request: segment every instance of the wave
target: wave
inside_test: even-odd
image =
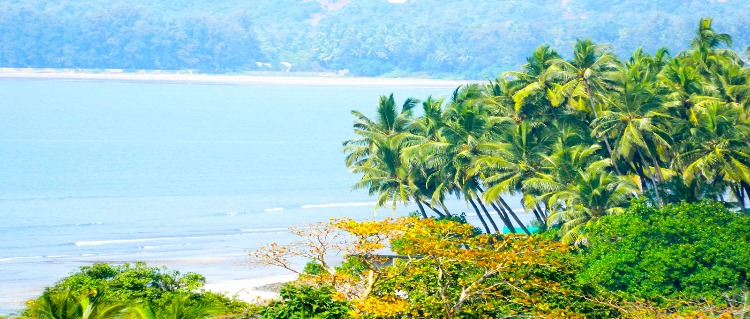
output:
[[[188,246],[191,244],[168,244],[166,245],[147,245],[141,246],[138,248],[146,250],[164,248],[169,247]]]
[[[0,227],[0,229],[36,229],[40,228],[47,229],[55,228],[72,227],[82,227],[97,226],[105,224],[100,221],[95,221],[97,222],[79,223],[53,224],[32,225],[18,226],[4,226]]]
[[[285,209],[282,207],[276,207],[272,208],[268,208],[263,210],[265,212],[273,212],[282,211]]]
[[[22,259],[41,259],[46,257],[44,256],[21,256],[17,257],[12,257],[4,258],[0,258],[0,262],[10,261]]]
[[[168,237],[139,238],[131,239],[116,239],[106,240],[84,241],[79,241],[72,243],[76,246],[96,246],[116,244],[121,244],[136,243],[156,241],[168,241],[192,239],[197,239],[216,238],[238,236],[242,236],[245,234],[239,233],[220,233],[218,234],[212,234],[188,236]],[[282,230],[286,230],[286,228],[281,228],[277,229],[273,228],[267,229],[258,229],[240,230],[244,232],[265,232]]]
[[[129,239],[102,240],[96,241],[79,241],[74,243],[75,246],[96,246],[112,244],[130,243],[143,242],[153,241],[170,240],[174,240],[181,239],[189,237],[160,237],[156,238],[151,238]]]
[[[286,231],[289,229],[287,228],[260,228],[256,229],[241,229],[242,232],[249,233],[255,233],[274,232],[279,232]]]
[[[319,208],[345,207],[354,207],[375,206],[377,202],[356,202],[354,203],[340,203],[318,204],[313,204],[305,205],[299,206],[304,209]]]

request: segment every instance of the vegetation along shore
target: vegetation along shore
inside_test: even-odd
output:
[[[715,29],[710,18],[701,19],[688,49],[675,53],[664,47],[651,53],[639,48],[626,57],[617,57],[609,46],[586,39],[576,40],[568,59],[545,44],[535,49],[520,70],[506,72],[487,82],[463,84],[446,97],[407,98],[402,102],[392,95],[382,95],[372,118],[354,110],[354,137],[342,143],[347,167],[361,179],[352,187],[369,191],[381,208],[413,203],[417,210],[409,217],[370,221],[339,219],[290,229],[300,240],[290,245],[271,244],[249,253],[250,262],[285,268],[298,274],[297,279],[280,287],[278,300],[246,302],[204,289],[205,279],[198,274],[174,272],[141,264],[88,266],[47,288],[39,298],[29,301],[20,316],[27,318],[479,318],[747,318],[750,314],[750,73],[746,56],[731,49],[732,37]],[[443,200],[452,197],[463,198],[481,223],[478,228],[466,222],[466,214],[448,210]],[[523,224],[508,202],[511,194],[520,194],[525,213],[533,215],[533,223]],[[301,258],[311,260],[304,269],[296,269],[290,261]],[[341,264],[330,261],[331,255],[346,256]]]

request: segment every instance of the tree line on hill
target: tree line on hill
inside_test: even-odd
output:
[[[0,3],[0,67],[65,68],[147,70],[191,70],[214,73],[265,71],[337,72],[360,76],[416,76],[485,79],[521,65],[536,43],[547,43],[557,50],[567,47],[579,37],[612,44],[616,53],[623,55],[641,46],[650,53],[661,46],[683,49],[690,36],[689,25],[701,16],[713,16],[724,30],[736,35],[736,47],[744,48],[750,45],[750,18],[743,13],[750,10],[750,4],[733,1],[694,1],[690,2],[625,0],[605,3],[589,0],[502,1],[426,0],[391,3],[387,1],[323,1],[281,0],[272,2],[255,0],[245,1],[165,0],[161,1],[111,0],[93,2],[40,0],[30,1],[11,0]]]

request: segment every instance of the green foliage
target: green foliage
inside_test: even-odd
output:
[[[312,260],[307,263],[306,263],[304,268],[303,271],[305,274],[314,275],[319,275],[324,273],[325,271],[324,267],[317,261],[316,260]]]
[[[335,290],[329,286],[324,286],[317,288],[305,285],[298,286],[293,284],[284,285],[280,291],[281,301],[273,301],[266,307],[260,311],[260,317],[264,319],[331,319],[348,318],[348,314],[351,309],[345,301],[337,300],[335,294]]]
[[[613,291],[626,293],[629,298],[643,298],[664,303],[677,299],[683,299],[696,301],[706,299],[721,303],[724,295],[731,295],[750,289],[750,248],[750,217],[731,212],[719,203],[709,202],[673,204],[660,209],[647,205],[641,200],[634,202],[632,207],[624,214],[601,218],[599,223],[589,229],[590,248],[585,253],[585,269],[580,276],[581,280],[592,283]]]
[[[141,262],[131,264],[116,265],[104,264],[97,264],[82,267],[79,271],[63,279],[52,287],[47,288],[47,291],[53,292],[69,290],[76,292],[95,290],[100,291],[103,296],[110,299],[126,301],[131,300],[141,300],[158,303],[162,298],[167,299],[174,294],[193,292],[201,288],[205,282],[205,278],[199,274],[191,273],[182,274],[177,271],[169,271],[165,268],[151,267]]]
[[[182,274],[177,271],[169,271],[165,268],[151,267],[141,262],[131,264],[116,265],[104,264],[97,264],[81,267],[79,271],[61,280],[51,287],[47,287],[41,297],[33,301],[26,313],[33,318],[42,318],[44,313],[83,313],[88,307],[94,310],[100,309],[104,305],[114,306],[118,305],[148,309],[141,314],[149,313],[157,318],[176,318],[175,313],[200,314],[236,314],[244,312],[248,305],[243,302],[215,293],[201,290],[205,281],[203,276],[193,273]]]

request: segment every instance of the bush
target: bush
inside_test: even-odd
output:
[[[723,302],[725,296],[735,295],[750,289],[750,261],[750,217],[731,212],[720,204],[706,202],[673,204],[660,209],[647,205],[642,201],[636,201],[625,214],[603,217],[599,223],[589,229],[590,246],[584,256],[585,270],[578,276],[582,281],[590,282],[612,291],[626,294],[632,297],[646,299],[662,305],[669,304],[670,300]]]
[[[274,319],[330,319],[347,318],[351,309],[345,301],[337,300],[334,288],[330,286],[322,286],[318,288],[306,285],[301,285],[287,284],[281,288],[280,295],[283,300],[277,301],[273,301],[266,307],[260,311],[261,318]]]
[[[205,277],[195,273],[182,274],[177,271],[169,271],[165,268],[151,267],[142,262],[131,264],[116,265],[104,264],[97,264],[82,267],[76,272],[61,280],[51,287],[47,287],[41,297],[29,302],[29,308],[24,312],[28,318],[45,317],[38,315],[46,308],[55,309],[60,304],[77,311],[81,302],[95,303],[105,305],[124,305],[130,307],[148,307],[158,314],[179,308],[181,312],[194,312],[198,310],[214,314],[239,314],[244,313],[249,304],[215,293],[201,290],[205,282]]]

